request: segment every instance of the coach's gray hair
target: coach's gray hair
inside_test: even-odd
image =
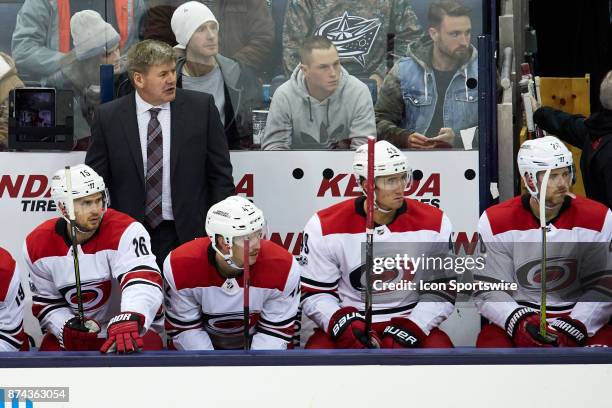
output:
[[[600,86],[600,101],[603,107],[608,110],[612,110],[612,71],[609,71],[603,80]]]
[[[144,40],[133,45],[129,50],[127,56],[127,70],[130,80],[133,80],[133,74],[136,72],[146,74],[151,66],[169,63],[176,63],[176,57],[172,47],[165,43],[154,40]]]

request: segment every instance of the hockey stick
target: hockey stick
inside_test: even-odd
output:
[[[72,187],[70,166],[65,166],[65,173],[67,190],[66,209],[69,221],[70,227],[73,258],[76,291],[76,295],[78,311],[78,316],[82,325],[85,322],[84,309],[82,300],[80,272],[78,254],[76,219],[74,208],[74,203],[72,197]]]
[[[244,339],[244,350],[249,350],[250,330],[250,298],[249,294],[250,290],[250,262],[249,264],[250,243],[248,237],[244,242],[243,268],[244,288],[243,297]]]
[[[547,187],[551,170],[552,169],[547,169],[544,174],[540,188],[539,201],[539,213],[540,225],[542,233],[542,253],[540,277],[541,285],[540,316],[539,334],[545,342],[552,343],[556,342],[556,336],[555,336],[547,331],[547,322],[546,313],[547,295],[546,291],[547,275],[547,232],[545,208],[545,202]]]
[[[365,271],[366,283],[365,306],[365,328],[368,348],[371,344],[372,314],[372,299],[373,247],[374,225],[374,163],[375,137],[368,136],[368,147],[367,172],[366,188],[367,190],[366,201],[366,248]]]

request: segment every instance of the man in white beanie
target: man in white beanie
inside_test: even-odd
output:
[[[252,132],[251,109],[255,105],[258,91],[258,84],[254,76],[250,76],[242,69],[238,62],[219,54],[219,23],[209,8],[205,5],[196,1],[190,1],[183,4],[176,9],[171,20],[171,26],[178,43],[175,47],[183,55],[177,62],[177,87],[212,94],[221,118],[230,149],[246,148],[250,145]]]
[[[198,0],[211,10],[220,24],[219,31],[219,49],[222,54],[240,63],[243,70],[247,67],[259,77],[270,74],[270,70],[276,68],[277,60],[273,55],[273,50],[279,46],[275,43],[275,25],[272,15],[277,8],[284,13],[284,7],[278,2],[271,4],[270,0]],[[186,0],[148,0],[149,7],[146,13],[143,34],[144,39],[153,39],[165,42],[172,46],[177,44],[176,37],[171,28],[171,19],[174,12]],[[276,27],[277,31],[283,27]]]

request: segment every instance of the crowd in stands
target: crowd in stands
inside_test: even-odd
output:
[[[86,150],[91,142],[91,129],[95,108],[101,104],[101,88],[109,85],[100,82],[100,65],[113,65],[115,99],[133,91],[133,84],[126,71],[127,51],[138,42],[146,39],[160,41],[174,47],[177,59],[177,87],[209,93],[213,96],[230,149],[305,150],[354,149],[371,135],[404,149],[471,148],[473,143],[463,145],[461,133],[478,127],[477,51],[472,44],[471,28],[474,11],[457,0],[421,1],[427,5],[427,17],[416,17],[414,1],[332,0],[311,1],[219,0],[118,0],[102,2],[91,0],[24,1],[17,15],[6,67],[0,63],[1,90],[22,85],[4,78],[15,78],[15,69],[25,85],[66,89],[73,92],[75,150]],[[7,92],[0,106],[0,149],[7,146]]]

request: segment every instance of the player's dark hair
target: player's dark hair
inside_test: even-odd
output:
[[[299,49],[300,63],[307,65],[311,62],[311,56],[313,50],[318,49],[326,50],[330,48],[335,46],[332,41],[325,37],[321,36],[312,36],[314,37],[309,37],[304,40]]]
[[[428,13],[428,17],[429,27],[439,27],[442,21],[445,16],[458,17],[467,16],[465,17],[470,17],[471,9],[456,0],[438,0],[431,3]]]

